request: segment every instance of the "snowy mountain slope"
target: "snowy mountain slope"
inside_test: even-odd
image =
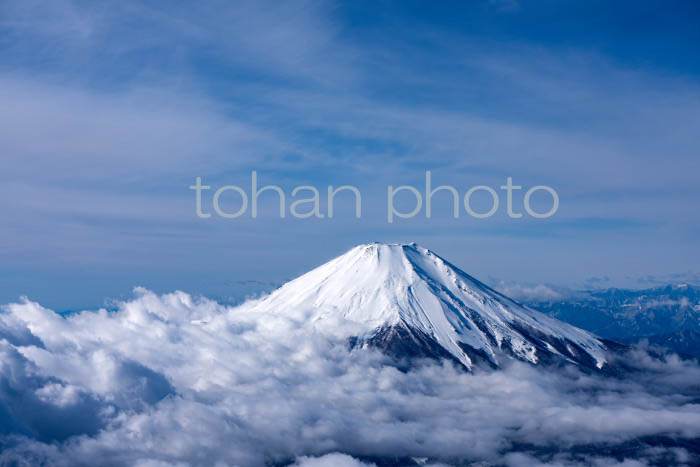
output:
[[[378,346],[401,357],[451,357],[469,368],[480,362],[495,367],[500,366],[505,358],[515,358],[535,363],[564,360],[599,368],[605,364],[605,345],[591,334],[523,306],[490,288],[430,251],[414,244],[373,244],[359,246],[290,282],[255,304],[256,308],[282,313],[303,310],[316,325],[327,328],[339,320],[352,323],[357,344]]]

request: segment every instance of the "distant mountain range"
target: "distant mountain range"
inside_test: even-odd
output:
[[[556,300],[528,300],[525,304],[548,315],[589,331],[601,337],[625,343],[633,343],[645,340],[654,345],[663,346],[678,352],[700,357],[700,287],[684,284],[679,284],[640,290],[630,290],[613,288],[605,290],[581,292],[567,298]]]

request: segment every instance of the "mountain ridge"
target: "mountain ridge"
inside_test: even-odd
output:
[[[578,292],[574,295],[566,296],[556,299],[537,299],[523,300],[524,303],[552,317],[572,324],[607,339],[622,341],[637,337],[673,333],[687,330],[700,332],[700,287],[686,284],[676,284],[638,290],[614,288]]]

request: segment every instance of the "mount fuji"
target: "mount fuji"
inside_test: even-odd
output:
[[[378,348],[401,361],[410,362],[417,358],[444,358],[457,362],[470,370],[476,366],[500,367],[510,358],[535,364],[567,362],[601,370],[606,363],[607,344],[592,334],[522,305],[485,285],[431,251],[414,244],[391,244],[373,243],[355,247],[346,253],[287,283],[253,305],[257,309],[278,313],[300,311],[320,329],[332,328],[339,322],[351,323],[350,340],[354,346]]]

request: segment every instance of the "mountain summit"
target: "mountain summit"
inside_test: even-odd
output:
[[[286,284],[255,305],[282,313],[291,309],[309,310],[311,320],[317,323],[332,323],[340,319],[353,323],[357,330],[353,340],[357,345],[378,347],[400,359],[425,357],[454,359],[469,369],[482,364],[497,368],[509,357],[533,363],[568,361],[590,367],[601,368],[605,363],[606,346],[592,334],[552,318],[522,305],[485,285],[434,253],[415,244],[391,244],[374,243],[359,246]]]

